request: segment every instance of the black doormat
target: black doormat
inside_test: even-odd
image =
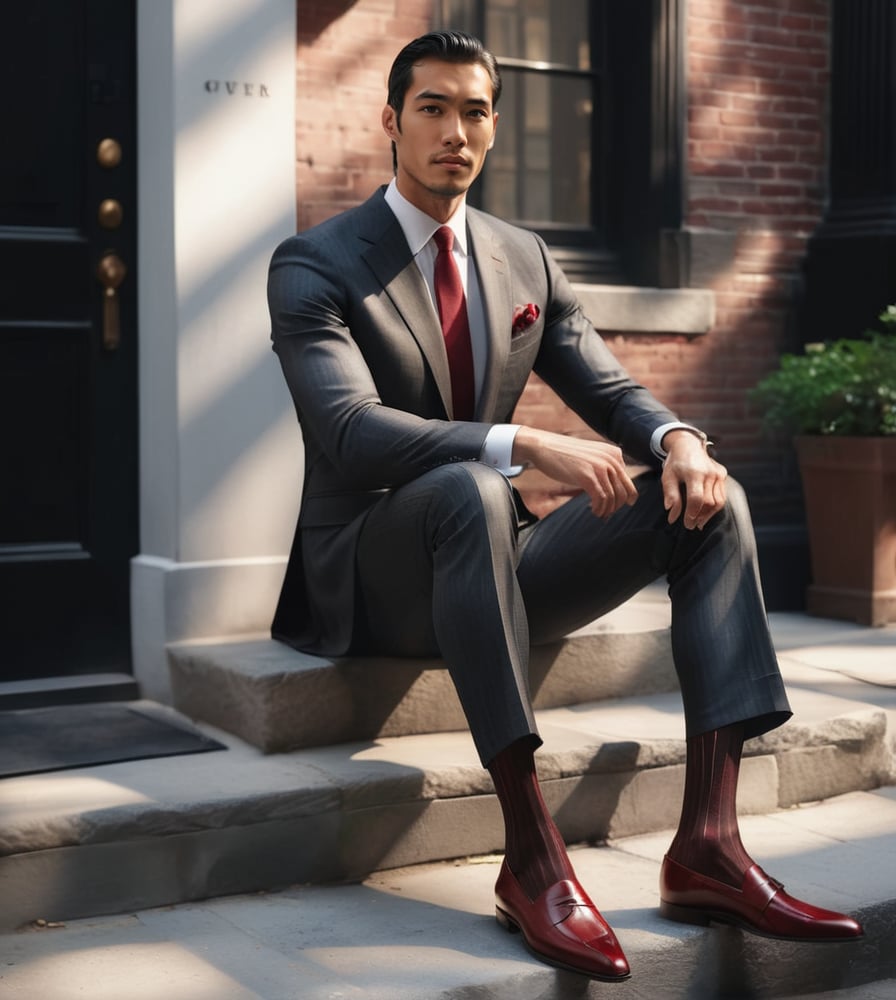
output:
[[[224,745],[207,737],[184,722],[169,720],[161,709],[141,705],[137,707],[121,703],[78,704],[0,712],[0,778],[119,762],[204,752],[227,749]]]

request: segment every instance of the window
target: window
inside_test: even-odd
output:
[[[539,231],[552,245],[593,251],[604,244],[600,167],[603,65],[601,49],[603,3],[584,0],[442,0],[442,23],[478,34],[498,58],[504,83],[498,133],[478,189],[470,198],[487,211]]]
[[[683,99],[680,74],[683,66],[683,0],[440,0],[438,24],[477,34],[498,59],[504,83],[496,142],[470,198],[472,204],[541,233],[572,280],[676,284],[675,267],[662,258],[677,245],[662,230],[680,225]]]

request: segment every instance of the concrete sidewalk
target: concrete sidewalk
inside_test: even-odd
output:
[[[657,912],[658,867],[672,833],[666,830],[572,849],[580,879],[617,931],[634,971],[626,984],[603,984],[551,969],[526,955],[519,938],[505,933],[493,919],[492,890],[500,858],[493,855],[376,872],[357,885],[305,886],[66,922],[65,926],[28,926],[0,937],[0,999],[8,1000],[244,1000],[318,1000],[355,997],[372,1000],[544,1000],[612,996],[619,998],[797,997],[818,994],[829,1000],[874,1000],[896,994],[896,790],[892,785],[742,819],[743,838],[750,852],[795,895],[857,915],[866,925],[866,938],[856,944],[804,945],[764,940],[729,928],[696,928],[662,921]],[[776,645],[798,716],[833,705],[882,710],[889,721],[888,742],[896,729],[896,627],[873,629],[779,613],[771,616]],[[658,725],[665,716],[646,703],[640,721],[633,706],[607,705],[602,728],[619,733]],[[228,754],[209,755],[222,770],[233,766]],[[562,737],[562,713],[552,723]],[[286,764],[267,757],[273,769]]]

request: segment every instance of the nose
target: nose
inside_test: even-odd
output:
[[[445,122],[445,128],[443,136],[443,144],[453,146],[462,146],[466,144],[466,137],[462,117],[459,115],[447,115],[444,120]]]

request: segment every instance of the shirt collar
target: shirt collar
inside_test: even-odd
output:
[[[394,177],[385,192],[385,200],[395,215],[403,231],[412,254],[416,257],[442,224],[438,222],[412,204],[398,191]],[[455,245],[461,249],[465,256],[467,252],[466,203],[464,198],[452,217],[444,224],[451,228],[455,236]]]

